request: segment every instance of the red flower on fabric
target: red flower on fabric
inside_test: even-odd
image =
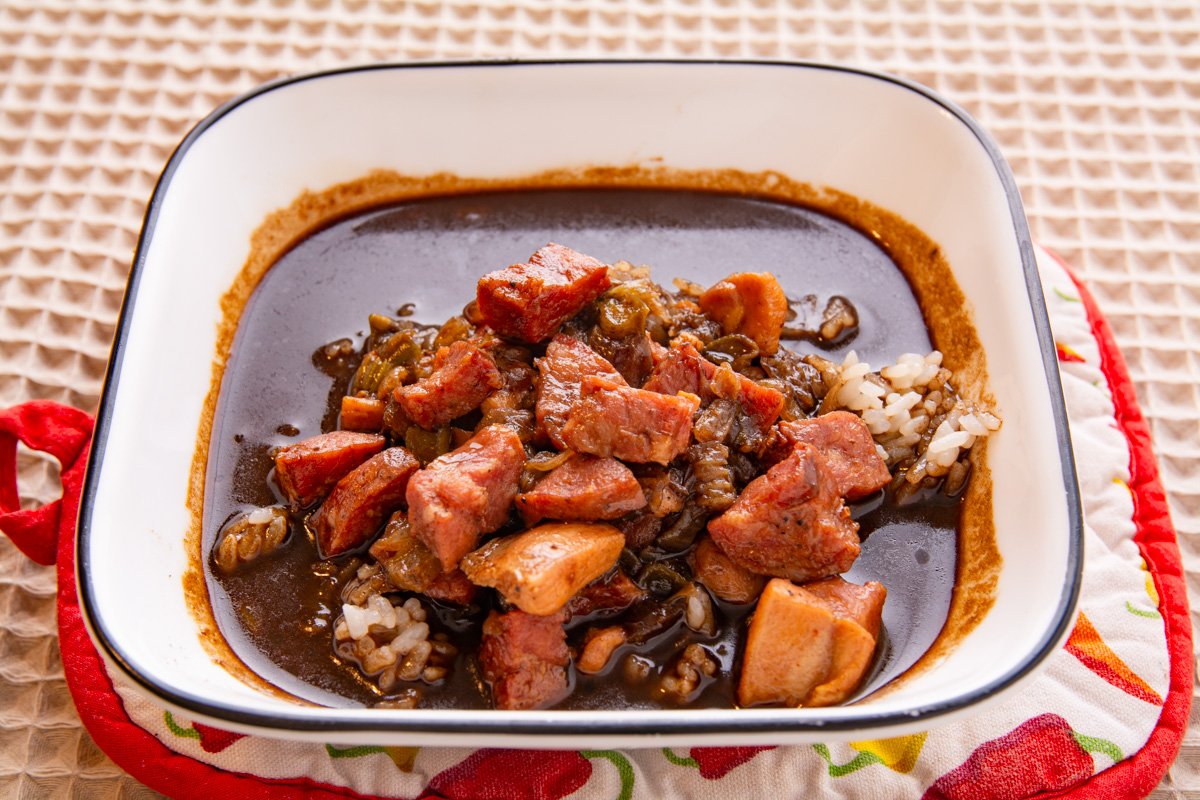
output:
[[[711,780],[717,780],[723,777],[736,767],[747,762],[760,752],[775,749],[771,746],[747,746],[743,747],[715,747],[691,748],[689,755],[696,763],[703,778]]]
[[[199,735],[199,741],[202,749],[210,753],[219,753],[246,735],[244,734],[229,732],[198,723],[193,721],[192,726]]]
[[[476,752],[458,764],[440,773],[430,781],[422,800],[486,800],[491,797],[507,800],[558,800],[576,791],[588,781],[592,772],[591,762],[577,751],[544,751],[485,749]]]
[[[1075,733],[1063,716],[1047,713],[1030,719],[1008,733],[981,745],[960,766],[938,779],[924,794],[922,800],[1016,800],[1066,790],[1091,777],[1096,767],[1090,751],[1105,753],[1116,762],[1122,758],[1121,753],[1111,742]]]

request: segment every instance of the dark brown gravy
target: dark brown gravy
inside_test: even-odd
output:
[[[391,313],[407,302],[416,304],[414,320],[438,324],[471,300],[478,275],[525,258],[546,241],[557,241],[610,262],[622,259],[653,266],[653,278],[667,286],[676,275],[707,285],[733,271],[774,271],[790,296],[843,294],[855,302],[860,318],[860,334],[826,356],[839,358],[851,348],[873,364],[887,363],[900,353],[932,350],[922,312],[904,275],[874,241],[846,224],[813,210],[773,201],[698,191],[639,189],[531,189],[412,200],[346,218],[300,241],[267,271],[245,305],[223,378],[210,436],[200,551],[217,624],[235,655],[267,681],[300,698],[327,705],[370,704],[379,697],[333,654],[329,626],[340,611],[330,579],[314,574],[315,548],[296,528],[283,549],[227,577],[212,572],[207,556],[223,523],[245,507],[276,503],[267,478],[271,447],[313,435],[331,427],[345,378],[322,373],[312,355],[320,345],[348,335],[360,344],[368,312]],[[867,694],[907,670],[932,646],[947,619],[955,583],[960,501],[942,498],[903,508],[888,503],[857,509],[865,546],[848,579],[881,581],[889,589],[877,666],[860,694]],[[644,653],[660,664],[689,641],[701,641],[723,660],[721,675],[693,706],[733,706],[734,658],[748,608],[722,607],[725,624],[714,637],[702,638],[678,624]],[[477,645],[477,625],[465,633],[463,614],[445,609],[434,627],[452,633],[462,651],[445,686],[423,687],[425,707],[487,707],[470,657]],[[576,676],[576,690],[560,708],[632,708],[657,706],[648,684],[633,686],[617,677]],[[793,341],[792,348],[804,352],[814,346]]]

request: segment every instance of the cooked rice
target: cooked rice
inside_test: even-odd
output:
[[[335,649],[339,656],[357,665],[364,676],[372,680],[385,695],[395,692],[399,681],[422,681],[434,684],[445,677],[456,650],[441,634],[431,637],[425,607],[414,597],[397,604],[379,594],[372,594],[360,604],[345,603],[334,627]]]
[[[215,555],[217,566],[226,574],[232,573],[242,564],[248,563],[276,549],[286,539],[289,528],[286,510],[278,506],[256,508],[238,518],[223,531]]]
[[[968,453],[975,442],[1000,428],[1001,420],[990,411],[961,397],[951,383],[952,373],[942,365],[942,354],[936,350],[924,356],[912,353],[902,354],[894,364],[874,370],[851,350],[838,369],[836,378],[822,404],[822,413],[842,408],[858,413],[871,431],[880,455],[894,472],[902,472],[909,484],[917,484],[927,477],[938,478],[949,476],[948,483],[959,486],[965,477],[966,465],[952,469]]]

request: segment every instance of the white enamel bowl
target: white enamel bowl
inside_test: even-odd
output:
[[[300,77],[264,87],[219,109],[192,131],[171,159],[152,199],[130,280],[99,418],[79,528],[79,581],[89,629],[111,669],[167,706],[226,729],[327,742],[572,748],[805,742],[897,735],[934,726],[1013,691],[1032,675],[1069,629],[1079,583],[1082,539],[1077,490],[1054,354],[1025,219],[1011,174],[988,137],[960,109],[921,87],[878,74],[813,64],[604,62],[381,66]],[[1004,560],[993,609],[940,663],[887,692],[846,707],[807,709],[534,712],[332,709],[298,705],[256,690],[213,663],[197,636],[180,580],[189,562],[183,539],[190,522],[185,500],[197,428],[211,375],[220,300],[247,257],[250,234],[271,211],[286,206],[304,190],[323,188],[383,168],[418,176],[444,171],[479,178],[519,177],[555,168],[645,163],[685,169],[773,170],[804,182],[849,192],[909,219],[941,246],[970,305],[988,360],[990,384],[1005,426],[989,447],[997,543]]]

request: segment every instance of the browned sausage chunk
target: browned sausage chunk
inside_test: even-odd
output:
[[[483,634],[478,656],[483,678],[490,686],[494,707],[498,709],[528,709],[548,707],[564,698],[568,690],[567,666],[570,658],[563,626],[565,615],[561,613],[550,616],[535,616],[519,610],[502,614],[492,611],[483,625]]]
[[[306,507],[317,501],[350,471],[384,448],[385,438],[376,434],[335,431],[315,436],[297,443],[280,447],[274,456],[277,480],[284,494],[296,505]]]
[[[485,275],[478,281],[476,302],[480,313],[487,325],[500,334],[532,343],[540,342],[554,333],[562,323],[595,299],[611,286],[607,265],[564,246],[551,243],[534,253],[528,263],[518,264]]]
[[[625,573],[618,569],[605,576],[594,581],[583,588],[569,601],[566,607],[570,617],[584,616],[599,612],[616,612],[627,608],[647,596],[647,592],[632,581]]]
[[[835,488],[821,454],[810,445],[800,442],[787,458],[750,483],[732,506],[707,525],[715,543],[734,561],[759,574],[788,578],[800,582],[845,572],[852,565],[860,550],[857,529]]]
[[[815,418],[780,423],[779,430],[783,437],[792,443],[807,442],[822,452],[837,492],[850,501],[870,495],[887,484],[891,477],[885,462],[879,455],[870,431],[860,417],[847,411],[835,411]]]
[[[624,535],[610,524],[573,522],[547,524],[510,536],[494,539],[461,559],[462,569],[474,584],[495,588],[506,602],[532,614],[545,615],[556,613],[582,588],[611,569],[615,564],[624,544]]]
[[[436,555],[445,571],[453,570],[463,555],[475,548],[481,535],[495,530],[507,520],[510,507],[517,491],[517,482],[525,460],[525,451],[517,434],[507,426],[493,425],[481,430],[459,448],[436,459],[414,475],[408,486],[409,520],[414,532]]]
[[[538,427],[557,448],[564,448],[561,430],[566,421],[567,414],[579,399],[581,381],[585,376],[594,375],[603,376],[620,385],[626,385],[625,381],[611,364],[580,341],[563,335],[557,335],[547,347],[545,356],[536,362],[540,375],[540,384],[536,405],[536,418]]]
[[[778,349],[780,335],[788,310],[787,298],[774,275],[770,273],[737,273],[728,276],[706,291],[698,301],[705,314],[720,324],[726,333],[740,333],[754,340],[763,355],[773,355]]]
[[[434,364],[434,371],[426,378],[414,384],[396,389],[395,398],[411,421],[423,428],[430,430],[440,427],[476,408],[493,392],[504,385],[504,381],[491,356],[473,344],[460,341],[438,351]]]
[[[692,416],[700,404],[697,397],[686,395],[670,396],[620,385],[606,379],[590,376],[582,380],[580,401],[569,411],[567,424],[562,428],[562,437],[567,447],[576,451],[638,463],[655,462],[665,465],[688,448],[692,428]]]
[[[697,545],[692,555],[694,577],[718,597],[732,603],[749,603],[759,596],[765,582],[765,578],[746,569],[732,560],[708,537],[703,537]]]
[[[861,682],[871,662],[875,648],[880,613],[886,592],[881,585],[873,582],[861,587],[836,579],[840,586],[824,581],[819,593],[810,590],[815,584],[799,587],[781,579],[771,580],[763,592],[748,632],[738,690],[739,702],[745,706],[774,702],[813,707],[830,705],[845,701]],[[841,600],[842,596],[854,598],[870,630],[851,617]]]
[[[517,496],[516,505],[528,524],[532,525],[544,518],[560,520],[612,520],[645,506],[647,501],[639,483],[629,468],[614,459],[576,454],[552,472],[529,492]]]
[[[373,535],[387,516],[404,505],[407,487],[411,476],[420,467],[415,458],[404,448],[393,447],[375,455],[349,473],[339,481],[311,520],[322,556],[328,557],[345,552],[362,544]]]

